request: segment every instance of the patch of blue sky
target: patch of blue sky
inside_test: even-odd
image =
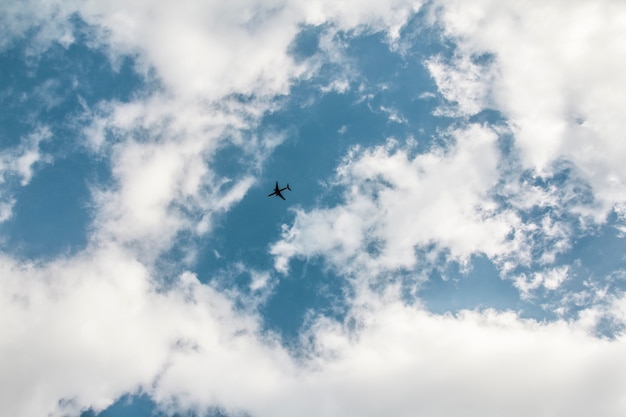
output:
[[[415,293],[427,309],[432,312],[438,314],[450,313],[454,314],[462,310],[475,310],[494,309],[502,311],[510,310],[516,312],[522,317],[529,318],[546,319],[546,312],[538,306],[521,298],[519,291],[513,284],[511,280],[502,278],[498,270],[491,260],[482,255],[472,257],[470,268],[463,271],[456,262],[443,263],[440,267],[431,269],[427,279]]]
[[[550,304],[556,307],[564,307],[564,316],[571,317],[581,309],[597,305],[605,305],[613,299],[611,298],[626,292],[626,257],[623,250],[624,238],[616,226],[615,216],[611,216],[608,222],[590,234],[583,234],[575,238],[569,251],[557,257],[556,266],[568,266],[568,272],[567,278],[561,285],[558,290],[551,295]]]
[[[273,178],[264,182],[265,188],[258,187],[248,192],[242,201],[231,209],[218,223],[216,232],[202,243],[201,255],[195,268],[201,281],[213,283],[224,289],[235,289],[245,296],[254,296],[255,291],[251,286],[253,278],[250,271],[270,274],[271,278],[267,284],[271,291],[270,297],[258,308],[264,320],[264,328],[279,334],[287,341],[294,342],[300,330],[304,326],[311,311],[340,319],[345,301],[339,297],[346,285],[345,281],[323,268],[319,260],[294,260],[291,265],[290,274],[285,276],[279,275],[273,270],[273,259],[268,252],[269,245],[279,238],[282,224],[289,224],[293,217],[290,207],[303,205],[301,201],[311,197],[305,195],[310,191],[299,182],[292,186],[293,192],[285,191],[286,201],[273,197],[267,197],[274,185]],[[244,269],[238,269],[237,265],[243,265]],[[286,181],[280,181],[280,185],[284,186]],[[244,309],[250,306],[239,306]]]
[[[92,410],[88,410],[81,413],[81,417],[131,417],[155,417],[159,416],[154,403],[147,395],[124,395],[113,404],[104,410],[98,413]]]
[[[293,156],[295,144],[286,143],[281,147],[287,150],[284,158],[280,158],[281,149],[277,150],[260,179],[258,186],[249,191],[240,203],[233,207],[223,218],[218,220],[217,229],[203,244],[204,248],[196,266],[199,279],[205,282],[218,280],[217,285],[235,288],[242,293],[251,295],[254,291],[250,288],[252,278],[247,270],[240,271],[232,266],[239,263],[251,270],[268,272],[275,277],[270,284],[272,293],[264,305],[260,306],[265,328],[279,334],[286,340],[294,341],[305,322],[309,311],[324,312],[330,311],[336,302],[335,296],[344,283],[339,279],[322,270],[318,264],[301,261],[293,261],[291,273],[287,276],[277,276],[273,269],[273,260],[268,251],[269,245],[279,238],[282,224],[289,224],[294,218],[290,208],[314,204],[319,187],[314,176],[307,176],[302,167],[295,166],[304,156]],[[284,191],[286,201],[268,195],[273,189],[276,180],[282,188],[289,182],[293,191]],[[320,152],[311,151],[309,157],[320,158]],[[227,283],[222,279],[224,275],[230,277]]]
[[[267,201],[266,193],[257,193],[253,191],[235,207],[222,219],[218,221],[215,233],[204,242],[204,248],[196,266],[200,281],[209,281],[213,278],[214,272],[229,267],[233,264],[242,262],[252,268],[261,269],[271,269],[271,260],[267,252],[267,247],[270,240],[278,234],[281,221],[281,214],[286,214],[284,207],[266,207],[270,204],[276,204],[283,201]]]
[[[197,415],[193,411],[189,411],[182,414],[178,413],[172,413],[161,410],[151,398],[145,394],[137,395],[125,395],[120,398],[113,404],[100,412],[96,412],[92,410],[87,410],[81,413],[79,417],[171,417],[191,417]],[[204,411],[201,416],[208,417],[225,417],[228,416],[218,409]]]
[[[86,163],[84,155],[73,154],[43,167],[27,186],[17,188],[13,194],[16,201],[11,218],[0,224],[0,231],[6,237],[3,241],[3,250],[19,257],[34,258],[49,258],[57,255],[74,253],[86,246],[88,229],[92,217],[88,179],[93,178],[92,167]]]
[[[299,32],[295,37],[289,48],[290,55],[298,62],[302,62],[320,52],[319,44],[320,38],[327,26],[325,25],[302,25]]]
[[[103,100],[127,101],[143,84],[142,80],[134,71],[133,59],[127,58],[122,60],[118,68],[113,68],[109,59],[103,51],[91,48],[88,44],[79,43],[80,37],[76,42],[66,47],[60,44],[53,44],[40,55],[36,57],[29,56],[24,50],[30,39],[21,40],[12,48],[0,53],[0,64],[5,75],[0,79],[0,95],[3,111],[0,116],[0,135],[3,148],[18,142],[20,137],[30,133],[36,125],[49,125],[53,133],[71,126],[74,117],[83,110],[80,99],[84,100],[84,105],[91,106]],[[65,146],[73,142],[64,136],[65,141],[55,141]]]
[[[317,206],[332,206],[341,202],[342,190],[327,186],[338,164],[352,146],[376,146],[393,137],[401,141],[411,138],[417,139],[416,153],[426,152],[433,146],[446,146],[439,136],[440,132],[457,125],[458,121],[448,117],[433,117],[434,110],[442,101],[424,63],[425,58],[434,54],[451,54],[451,45],[442,45],[436,28],[426,28],[416,19],[405,30],[415,43],[402,51],[392,50],[384,34],[339,34],[345,59],[352,67],[346,72],[335,63],[326,64],[315,76],[294,85],[287,97],[282,98],[282,107],[264,116],[259,127],[259,136],[264,131],[286,132],[287,138],[274,152],[260,173],[258,185],[220,221],[219,230],[207,242],[205,253],[197,265],[201,280],[210,280],[214,271],[226,268],[234,262],[244,262],[248,267],[258,270],[272,270],[272,260],[267,251],[269,244],[279,238],[281,224],[290,224],[293,218],[290,208],[310,209]],[[304,324],[309,311],[324,311],[340,319],[344,301],[326,294],[341,294],[345,289],[346,281],[323,268],[321,260],[292,260],[290,276],[279,278],[273,293],[262,308],[267,327],[293,338]],[[455,263],[441,262],[448,278],[433,276],[418,293],[433,311],[456,311],[460,309],[488,307],[524,311],[530,316],[538,316],[540,312],[533,303],[524,303],[510,280],[503,280],[495,267],[486,259],[474,256],[469,272],[461,273]],[[305,27],[292,46],[292,55],[303,61],[319,52],[319,38],[323,33],[324,27]],[[234,147],[224,149],[216,159],[216,171],[228,175],[237,175],[244,153]],[[498,112],[486,110],[470,118],[470,122],[500,125],[504,122]],[[294,191],[286,193],[287,201],[266,197],[277,180],[282,186],[289,181]],[[348,89],[321,91],[336,79],[350,75]],[[232,284],[243,290],[250,283],[245,279],[235,279]],[[406,271],[407,283],[416,271]],[[488,63],[489,57],[478,57]],[[329,288],[327,292],[320,291],[321,287]]]
[[[434,94],[438,89],[424,64],[424,54],[410,51],[401,52],[392,49],[384,34],[378,33],[360,35],[341,33],[337,34],[344,59],[324,65],[315,77],[292,88],[289,99],[298,106],[316,100],[316,104],[302,108],[316,125],[320,123],[333,124],[332,129],[341,130],[347,144],[358,143],[364,146],[383,143],[390,136],[401,140],[412,136],[425,146],[422,150],[428,149],[428,142],[438,129],[446,126],[451,122],[446,118],[432,118],[437,102],[428,93]],[[294,53],[299,54],[298,45],[302,44],[302,56],[309,56],[317,51],[315,37],[322,35],[323,29],[308,29],[301,42],[294,45]],[[347,86],[339,92],[323,93],[323,87],[328,87],[337,79],[346,80]],[[435,50],[435,44],[428,44],[428,37],[421,38],[415,36],[417,50]],[[301,114],[297,119],[302,120]]]
[[[282,101],[283,106],[262,119],[257,133],[261,135],[269,131],[286,133],[286,140],[276,148],[259,175],[258,184],[218,222],[218,231],[209,238],[196,267],[201,280],[209,282],[219,269],[227,270],[233,263],[242,263],[255,270],[272,271],[273,260],[267,252],[269,245],[280,237],[280,224],[290,224],[293,218],[292,208],[310,209],[320,205],[333,205],[341,202],[341,190],[326,186],[332,179],[335,169],[352,145],[369,146],[384,143],[390,136],[402,140],[419,135],[418,142],[424,142],[424,151],[438,127],[432,124],[431,114],[436,103],[419,98],[422,92],[436,89],[420,60],[408,60],[391,50],[383,35],[375,34],[362,37],[346,36],[347,46],[343,52],[349,61],[356,62],[355,79],[350,79],[350,88],[344,91],[321,91],[321,86],[330,85],[337,76],[343,76],[341,69],[330,64],[311,79],[297,83]],[[293,260],[289,277],[280,277],[272,295],[262,308],[267,327],[293,338],[305,323],[308,312],[314,311],[340,318],[345,301],[332,294],[343,294],[347,282],[324,268],[320,260]],[[220,175],[233,176],[245,168],[245,153],[235,147],[226,147],[216,155],[214,168]],[[293,54],[301,60],[318,53],[318,38],[324,29],[306,27],[292,46]],[[277,180],[281,186],[290,183],[293,191],[285,193],[286,201],[267,197]],[[244,292],[250,283],[245,279],[233,279],[232,284]],[[397,119],[392,118],[391,112],[398,112]]]
[[[86,108],[93,108],[103,101],[126,101],[143,88],[143,81],[134,71],[132,58],[123,59],[115,69],[104,51],[93,48],[89,40],[88,28],[79,20],[74,19],[76,41],[68,46],[54,43],[39,56],[29,56],[26,51],[31,38],[16,41],[10,48],[0,53],[0,64],[5,74],[0,80],[0,149],[9,149],[19,145],[29,134],[45,126],[51,136],[39,143],[39,151],[45,161],[35,165],[33,179],[23,187],[11,180],[10,187],[4,187],[2,192],[13,196],[16,201],[12,217],[0,225],[0,229],[5,236],[4,245],[8,252],[27,257],[52,257],[62,253],[71,253],[85,246],[91,214],[89,184],[104,184],[111,179],[106,160],[93,157],[84,145],[81,130],[89,120],[82,118]]]
[[[283,342],[288,346],[297,346],[301,334],[316,317],[323,316],[341,321],[345,318],[348,308],[345,297],[351,292],[348,283],[328,269],[324,267],[319,259],[292,261],[289,274],[280,278],[273,291],[272,297],[260,309],[264,319],[265,328],[281,335]]]

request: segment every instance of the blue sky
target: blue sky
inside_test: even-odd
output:
[[[540,4],[486,0],[291,1],[181,2],[76,1],[0,4],[0,412],[11,416],[359,416],[624,415],[626,380],[626,245],[626,146],[623,142],[626,76],[626,5],[608,0],[552,1]],[[267,197],[276,182],[292,185],[284,200]]]

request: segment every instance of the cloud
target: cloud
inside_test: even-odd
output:
[[[35,35],[33,41],[28,47],[27,52],[35,56],[48,47],[53,42],[58,42],[64,45],[68,45],[75,41],[69,19],[76,6],[76,2],[71,1],[63,2],[47,2],[43,3],[27,0],[19,3],[6,3],[0,4],[0,17],[3,23],[0,35],[0,50],[4,50],[10,47],[15,40],[22,38],[30,31],[34,29]]]
[[[217,365],[221,356],[249,360],[250,369],[258,355],[252,350],[265,348],[262,339],[257,340],[258,322],[254,317],[236,313],[230,301],[207,285],[202,285],[192,273],[183,273],[165,290],[146,267],[118,247],[109,246],[81,254],[71,259],[60,259],[44,265],[20,264],[4,257],[0,262],[3,279],[1,283],[3,340],[0,346],[2,357],[11,359],[4,363],[0,384],[1,409],[3,414],[17,415],[75,415],[89,406],[100,411],[124,393],[149,388],[168,367],[172,361],[182,368],[190,352],[201,348],[205,357]],[[232,342],[247,339],[242,348],[233,349]]]
[[[12,195],[15,185],[11,179],[15,178],[19,179],[19,185],[23,187],[28,185],[37,169],[42,165],[52,163],[52,158],[40,150],[40,143],[51,139],[52,135],[50,131],[47,127],[41,127],[36,129],[30,134],[22,138],[17,146],[10,147],[0,150],[0,223],[1,223],[11,218],[13,207],[16,201]]]
[[[337,26],[339,30],[346,31],[386,32],[391,42],[395,40],[400,36],[400,31],[410,17],[420,9],[424,3],[423,1],[407,0],[392,0],[383,2],[371,0],[359,2],[336,2],[329,0],[302,2],[295,3],[302,7],[308,24],[321,25],[330,23]]]
[[[533,274],[532,278],[522,275],[515,279],[515,285],[521,292],[523,297],[530,297],[532,291],[537,289],[541,286],[548,290],[556,290],[567,278],[569,267],[567,266],[561,266],[563,267],[554,268],[550,270],[537,272]]]
[[[462,413],[469,416],[500,415],[524,415],[547,413],[583,416],[599,407],[605,416],[619,415],[623,410],[620,391],[624,384],[623,338],[611,342],[591,337],[575,323],[558,322],[546,325],[522,320],[512,313],[462,311],[456,316],[439,316],[394,302],[352,311],[359,329],[353,332],[339,322],[319,320],[311,331],[310,355],[299,369],[290,368],[283,357],[275,357],[266,370],[263,359],[246,378],[237,374],[239,367],[233,366],[220,373],[219,384],[209,376],[215,374],[214,361],[195,353],[201,367],[199,372],[193,370],[190,362],[184,361],[180,374],[172,369],[172,381],[166,375],[155,391],[173,390],[184,404],[172,404],[170,410],[205,409],[217,403],[226,410],[258,416],[320,415],[337,416],[352,414],[366,416],[398,415],[409,416],[419,412],[438,417]],[[205,392],[215,393],[209,399]]]
[[[11,148],[3,149],[0,153],[0,184],[4,183],[8,177],[14,175],[20,178],[20,185],[25,187],[32,179],[34,168],[42,163],[50,163],[51,160],[49,156],[42,155],[40,148],[40,143],[49,139],[53,136],[47,127],[42,127],[37,129],[27,136],[22,138],[19,145]]]
[[[321,358],[318,371],[309,376],[307,388],[314,393],[329,393],[329,399],[307,403],[312,407],[320,403],[325,415],[353,414],[366,416],[427,414],[433,416],[456,415],[523,415],[547,413],[581,415],[591,411],[590,402],[601,407],[606,415],[618,415],[623,409],[617,387],[625,386],[620,370],[625,364],[618,358],[623,348],[623,339],[613,343],[592,338],[572,325],[561,322],[545,325],[521,320],[512,313],[479,312],[461,312],[456,316],[438,316],[393,302],[379,309],[371,306],[359,319],[366,323],[352,339],[343,327],[329,325],[316,330],[317,356]],[[589,391],[591,382],[602,384]]]
[[[278,3],[239,2],[224,4],[185,1],[177,4],[155,3],[141,1],[130,4],[116,1],[103,4],[95,2],[87,3],[79,9],[81,17],[90,24],[102,28],[113,53],[125,55],[139,53],[144,72],[154,68],[157,76],[167,89],[182,97],[202,97],[213,100],[232,94],[252,95],[266,97],[286,92],[292,77],[297,76],[300,70],[286,53],[288,45],[297,32],[297,20],[292,19],[290,13]]]
[[[407,123],[407,120],[402,115],[398,114],[397,110],[396,110],[392,108],[388,108],[384,106],[380,106],[380,110],[384,113],[388,114],[388,118],[389,122],[398,123]]]
[[[495,76],[494,66],[488,63],[478,63],[468,55],[455,56],[448,61],[440,55],[427,59],[425,64],[436,83],[439,91],[450,104],[446,106],[440,106],[435,111],[435,115],[450,116],[471,116],[490,106],[490,84]]]
[[[528,415],[546,412],[584,417],[594,410],[610,417],[623,414],[621,398],[625,382],[624,339],[620,336],[610,342],[588,335],[582,323],[560,321],[548,324],[518,318],[514,313],[469,312],[440,316],[395,301],[393,296],[383,303],[377,295],[353,306],[345,323],[318,318],[303,339],[304,358],[296,359],[269,334],[261,333],[257,316],[235,311],[231,300],[186,271],[164,289],[144,265],[112,245],[68,259],[60,259],[43,265],[20,264],[3,257],[0,263],[3,279],[0,283],[2,342],[0,352],[6,359],[0,378],[1,413],[9,415],[75,415],[87,407],[100,411],[125,392],[145,392],[167,411],[202,410],[219,407],[229,412],[244,412],[256,416],[290,416],[297,412],[304,416],[357,414],[365,416],[429,414],[435,416],[463,413],[467,415]],[[450,387],[454,387],[454,401],[450,401]]]
[[[500,210],[496,202],[489,197],[498,180],[498,163],[499,153],[496,145],[497,135],[491,129],[478,125],[473,125],[464,130],[449,131],[450,146],[413,156],[410,146],[402,148],[395,141],[370,149],[354,149],[338,168],[337,183],[345,189],[344,202],[336,207],[297,211],[293,227],[284,227],[282,240],[272,246],[271,251],[276,258],[276,269],[286,272],[291,257],[322,256],[334,267],[343,272],[370,274],[401,269],[414,269],[420,259],[418,255],[420,250],[446,253],[451,259],[464,263],[474,254],[484,254],[495,259],[520,249],[519,242],[509,237],[521,223],[514,213]]]
[[[569,160],[585,181],[591,185],[598,207],[589,207],[589,213],[597,222],[604,221],[608,212],[615,209],[619,212],[625,198],[626,172],[622,163],[626,150],[621,139],[626,104],[615,87],[626,84],[626,60],[616,58],[626,55],[626,47],[619,40],[625,36],[623,22],[626,15],[626,6],[620,2],[608,1],[599,2],[582,0],[573,2],[556,1],[536,7],[520,1],[500,3],[489,0],[462,2],[453,0],[437,2],[434,18],[441,26],[445,34],[457,44],[456,56],[450,66],[434,65],[440,60],[430,61],[429,67],[443,94],[457,102],[471,114],[482,108],[494,108],[502,113],[514,130],[516,147],[519,151],[524,168],[535,170],[539,175],[551,175],[554,162]],[[467,65],[474,59],[485,55],[492,56],[487,65],[467,76]]]

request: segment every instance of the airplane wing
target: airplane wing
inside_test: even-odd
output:
[[[276,194],[278,195],[278,196],[284,200],[286,200],[280,192]]]

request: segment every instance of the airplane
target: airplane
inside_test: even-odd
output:
[[[275,195],[283,199],[284,200],[286,200],[281,193],[282,191],[287,190],[291,190],[288,183],[287,184],[285,188],[279,188],[277,180],[274,191],[275,192],[273,192],[267,196],[269,197]]]

